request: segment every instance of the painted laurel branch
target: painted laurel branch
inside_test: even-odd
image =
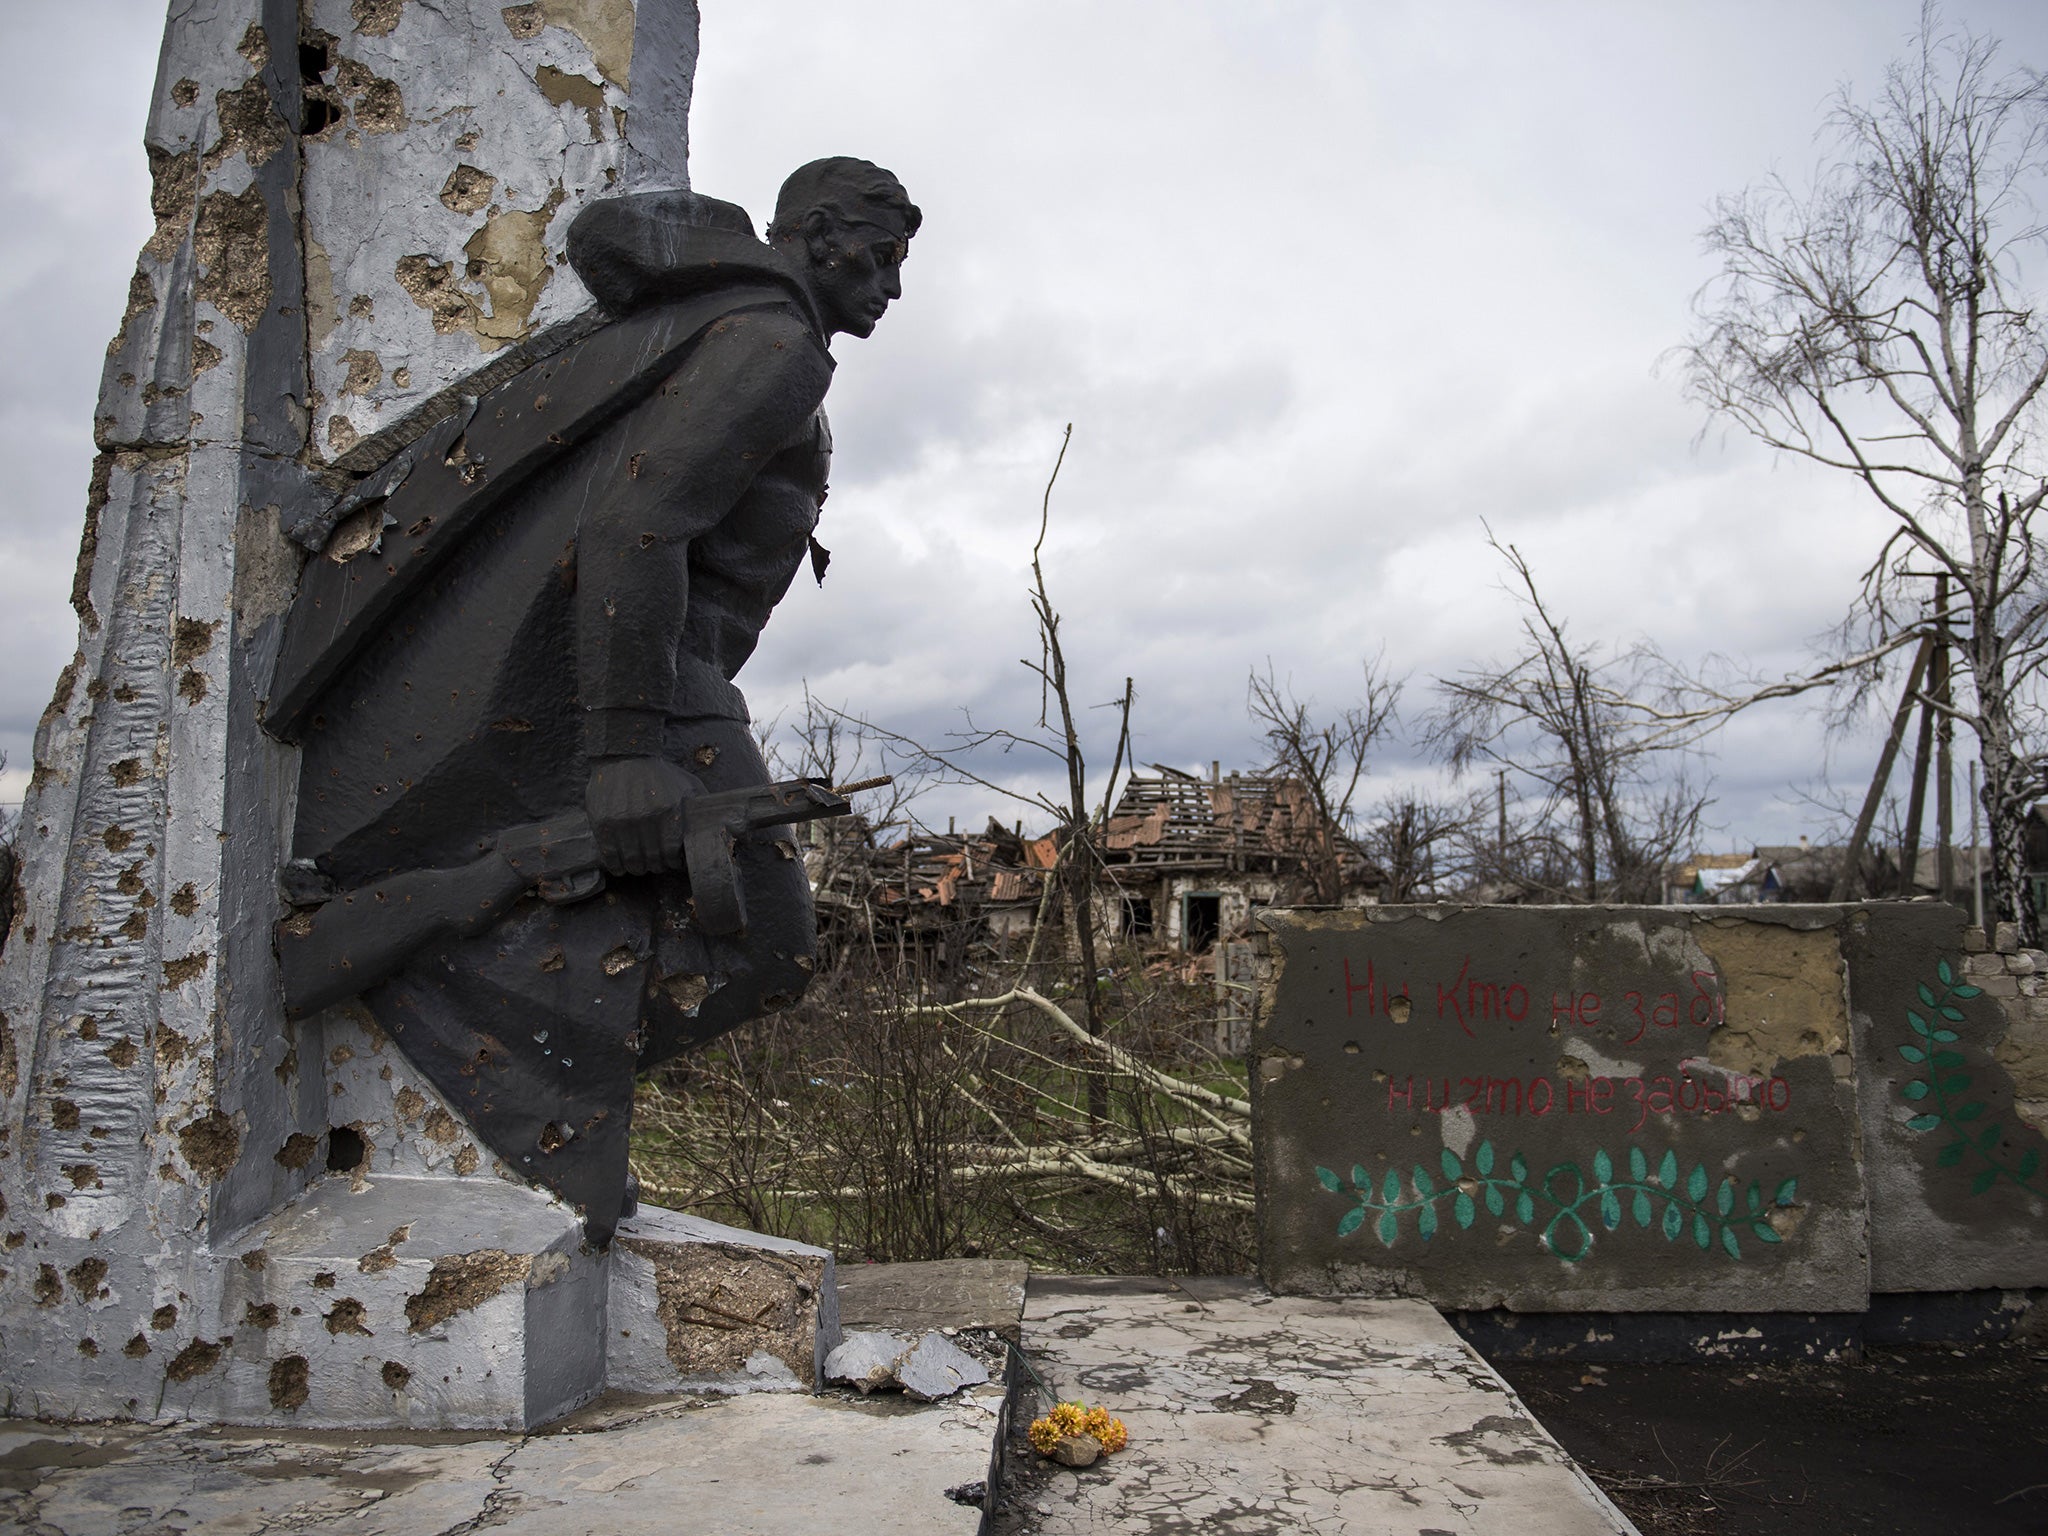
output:
[[[1958,982],[1949,961],[1943,960],[1936,969],[1942,992],[1923,982],[1916,987],[1923,1012],[1909,1007],[1904,1016],[1917,1041],[1897,1046],[1901,1058],[1921,1071],[1900,1081],[1899,1092],[1920,1110],[1904,1122],[1909,1130],[1924,1133],[1943,1129],[1951,1137],[1936,1155],[1936,1166],[1947,1168],[1969,1162],[1975,1166],[1969,1193],[1981,1196],[2003,1179],[2038,1195],[2048,1192],[2037,1179],[2043,1161],[2040,1147],[2029,1147],[2015,1159],[2004,1158],[2005,1125],[1991,1118],[1988,1101],[1970,1096],[1974,1080],[1962,1051],[1956,1049],[1965,1015],[1955,1003],[1980,996],[1981,988]]]
[[[1431,1241],[1439,1227],[1439,1206],[1448,1200],[1451,1218],[1461,1230],[1472,1228],[1482,1202],[1490,1216],[1503,1217],[1512,1201],[1515,1223],[1534,1227],[1540,1210],[1550,1212],[1539,1239],[1554,1254],[1570,1263],[1580,1261],[1594,1247],[1595,1231],[1582,1211],[1595,1206],[1599,1225],[1613,1232],[1628,1218],[1645,1230],[1655,1222],[1666,1241],[1675,1243],[1688,1229],[1700,1250],[1711,1250],[1716,1240],[1730,1258],[1742,1259],[1741,1231],[1768,1245],[1783,1241],[1772,1212],[1793,1205],[1798,1179],[1786,1178],[1767,1202],[1761,1182],[1751,1181],[1738,1199],[1738,1181],[1726,1176],[1716,1186],[1704,1162],[1695,1165],[1681,1183],[1677,1153],[1667,1149],[1653,1174],[1643,1149],[1628,1149],[1629,1177],[1617,1179],[1613,1160],[1604,1149],[1594,1149],[1589,1173],[1574,1161],[1559,1162],[1532,1181],[1528,1164],[1519,1150],[1508,1159],[1505,1178],[1497,1175],[1495,1148],[1483,1140],[1474,1151],[1471,1170],[1451,1148],[1441,1150],[1441,1181],[1418,1163],[1406,1183],[1391,1166],[1377,1182],[1364,1167],[1354,1165],[1348,1185],[1333,1171],[1319,1166],[1313,1171],[1323,1190],[1342,1195],[1349,1189],[1357,1203],[1338,1220],[1338,1236],[1349,1236],[1376,1214],[1374,1230],[1382,1244],[1391,1248],[1401,1234],[1402,1217],[1413,1211],[1420,1238]]]

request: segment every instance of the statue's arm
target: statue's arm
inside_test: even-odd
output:
[[[585,751],[592,768],[586,800],[607,866],[628,874],[675,866],[676,838],[669,836],[681,797],[697,788],[687,773],[661,758],[661,727],[675,687],[677,652],[689,603],[689,544],[723,520],[772,456],[804,435],[830,381],[830,362],[813,333],[792,315],[771,309],[728,317],[703,338],[682,369],[624,423],[618,451],[600,457],[606,479],[592,486],[578,542],[575,600],[579,694],[586,712]]]

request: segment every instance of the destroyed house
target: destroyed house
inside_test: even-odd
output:
[[[1104,888],[1098,895],[1098,911],[1107,930],[1139,941],[1197,952],[1249,932],[1253,913],[1267,905],[1306,903],[1314,900],[1313,866],[1320,853],[1319,822],[1312,795],[1299,780],[1213,772],[1208,779],[1163,768],[1157,777],[1133,776],[1128,780],[1104,831]],[[1377,870],[1348,839],[1338,836],[1335,847],[1345,905],[1371,904],[1382,882]]]
[[[1249,934],[1253,912],[1267,905],[1312,903],[1319,844],[1313,798],[1297,780],[1215,773],[1209,779],[1164,769],[1157,777],[1131,777],[1102,832],[1101,868],[1094,901],[1097,932],[1147,946],[1205,953],[1218,942]],[[1043,906],[1047,879],[1057,864],[1063,833],[1031,837],[991,820],[982,833],[912,829],[885,843],[857,816],[834,823],[813,823],[805,856],[824,936],[864,933],[886,942],[947,952],[981,940],[1001,942],[1029,935]],[[1371,904],[1382,882],[1377,869],[1345,838],[1334,845],[1345,905]]]

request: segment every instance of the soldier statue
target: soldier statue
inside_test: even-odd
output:
[[[507,1165],[580,1206],[591,1239],[603,1243],[629,1208],[627,1142],[635,1074],[799,997],[815,965],[814,911],[789,822],[846,809],[824,786],[771,784],[735,679],[800,567],[826,559],[815,538],[831,447],[824,412],[835,334],[869,335],[892,300],[920,213],[893,175],[863,160],[834,157],[789,176],[764,242],[740,208],[687,192],[647,192],[593,202],[572,223],[567,256],[607,317],[602,328],[493,387],[480,390],[336,505],[345,522],[310,566],[288,624],[266,724],[304,747],[291,881],[299,909],[279,930],[288,1008],[297,1016],[354,996]]]

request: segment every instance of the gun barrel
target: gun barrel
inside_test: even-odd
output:
[[[277,941],[287,1014],[296,1019],[366,990],[396,973],[417,952],[489,929],[520,898],[537,887],[552,901],[577,900],[603,886],[595,836],[585,815],[574,811],[554,820],[510,828],[485,855],[463,866],[410,871],[332,897],[277,924]],[[735,933],[745,924],[731,853],[733,838],[752,830],[846,814],[852,809],[842,793],[812,781],[798,779],[695,796],[683,802],[683,854],[698,923],[711,933]]]

